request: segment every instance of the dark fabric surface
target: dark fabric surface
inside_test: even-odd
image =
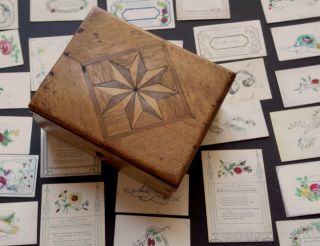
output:
[[[263,139],[251,140],[233,143],[223,144],[201,148],[201,150],[232,149],[241,149],[260,148],[263,150],[272,219],[273,221],[286,219],[278,181],[276,175],[275,166],[281,165],[280,157],[278,152],[270,119],[269,112],[283,110],[283,107],[274,71],[276,70],[320,64],[320,57],[281,62],[278,61],[271,34],[270,27],[283,26],[320,20],[319,18],[267,25],[265,19],[260,1],[258,0],[230,0],[231,10],[231,20],[185,21],[176,22],[176,29],[152,31],[155,34],[160,36],[165,39],[178,40],[183,40],[185,48],[195,53],[195,46],[193,34],[193,27],[196,26],[225,23],[260,19],[262,24],[268,55],[264,58],[271,88],[273,99],[261,102],[264,112],[270,134],[270,137]],[[44,183],[56,183],[105,181],[106,236],[106,245],[113,246],[115,211],[114,213],[117,176],[117,171],[103,164],[103,174],[99,176],[43,179],[38,178],[35,198],[0,198],[0,203],[6,202],[39,201],[39,206],[41,201],[41,185]],[[20,33],[24,59],[25,62],[23,66],[1,69],[0,72],[25,72],[29,71],[29,61],[28,38],[62,35],[70,35],[74,33],[81,22],[54,22],[32,23],[29,20],[29,0],[19,0],[19,11]],[[207,230],[204,192],[202,176],[201,160],[200,149],[193,162],[189,171],[190,177],[190,206],[191,232],[191,246],[200,246],[209,245],[207,237]],[[40,154],[40,129],[34,122],[33,129],[31,147],[31,154]],[[256,246],[261,245],[279,245],[275,224],[273,222],[274,237],[276,241],[268,243],[233,243],[215,244],[228,246],[239,245],[237,246],[248,245]],[[27,109],[14,109],[12,110],[0,110],[0,116],[31,116]],[[99,7],[106,8],[105,0],[99,0]],[[39,242],[40,216],[40,205],[39,207],[38,232],[38,240]],[[316,218],[320,216],[308,216],[308,218]]]

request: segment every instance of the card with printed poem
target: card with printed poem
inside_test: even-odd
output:
[[[20,38],[18,30],[10,30],[8,31],[1,31],[0,34],[0,68],[3,68],[16,66],[24,64],[21,47],[20,40]]]
[[[0,0],[0,30],[17,29],[19,26],[18,4],[18,0]]]

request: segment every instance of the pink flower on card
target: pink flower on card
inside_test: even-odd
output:
[[[7,180],[4,176],[0,176],[0,189],[6,186],[7,184]]]
[[[316,183],[312,183],[314,184],[311,184],[309,188],[310,188],[310,190],[314,193],[319,193],[320,191],[320,185]]]
[[[12,51],[12,43],[7,40],[1,40],[0,43],[0,49],[3,55],[9,55]]]

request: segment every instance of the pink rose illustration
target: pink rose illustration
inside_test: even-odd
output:
[[[0,49],[3,55],[9,55],[12,51],[12,46],[11,42],[10,42],[6,40],[2,40],[1,42],[0,40]]]
[[[320,191],[320,185],[316,183],[314,183],[309,186],[311,187],[309,187],[311,192],[315,193],[319,193]]]
[[[0,177],[0,189],[6,186],[7,184],[7,179],[5,177],[1,176]]]
[[[242,172],[242,168],[238,167],[235,167],[233,171],[237,174],[241,174]]]

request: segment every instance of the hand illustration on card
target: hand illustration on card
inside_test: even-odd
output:
[[[6,31],[0,32],[0,68],[15,66],[24,64],[23,63],[19,34],[17,30],[13,30],[9,31]]]
[[[10,29],[14,29],[18,28],[18,1],[16,0],[0,0],[0,30]]]

